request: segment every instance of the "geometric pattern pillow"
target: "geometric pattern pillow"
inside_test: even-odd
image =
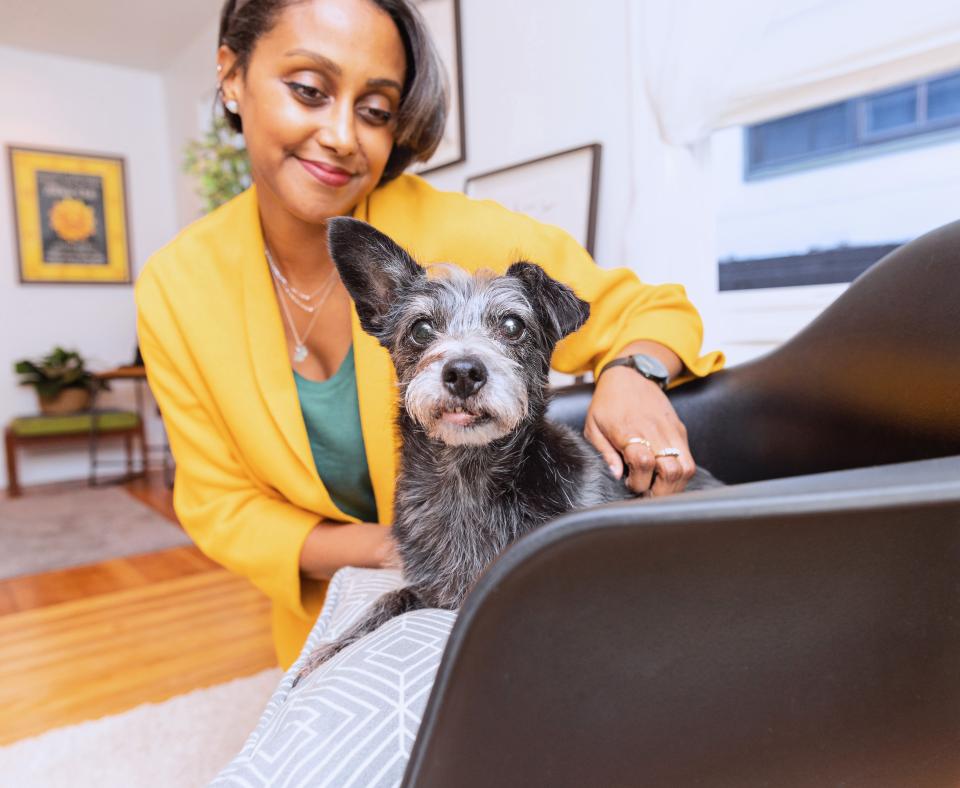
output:
[[[271,698],[257,726],[242,749],[210,785],[219,788],[230,786],[340,787],[397,786],[401,782],[441,657],[457,613],[438,609],[416,610],[395,618],[336,655],[292,690],[292,685],[302,663],[318,644],[335,639],[361,618],[380,595],[403,585],[399,570],[346,568],[339,570],[331,580],[323,609],[296,663],[287,672]]]

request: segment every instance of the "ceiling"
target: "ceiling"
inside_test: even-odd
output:
[[[173,57],[217,17],[222,0],[48,0],[0,0],[0,45],[93,60],[148,70],[163,70]]]

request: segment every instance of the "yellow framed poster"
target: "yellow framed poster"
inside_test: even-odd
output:
[[[121,157],[7,146],[13,191],[14,222],[19,262],[20,283],[129,283],[131,279],[124,161]]]

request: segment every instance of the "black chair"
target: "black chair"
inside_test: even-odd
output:
[[[733,486],[667,499],[615,504],[565,516],[523,539],[490,568],[464,605],[444,656],[403,783],[416,788],[490,786],[960,786],[960,221],[903,246],[868,271],[809,327],[774,353],[671,392],[698,461]],[[590,387],[577,387],[556,398],[551,414],[571,424],[582,424]]]

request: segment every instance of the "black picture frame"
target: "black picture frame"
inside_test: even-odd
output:
[[[409,170],[415,174],[424,175],[464,162],[466,158],[466,135],[461,22],[461,0],[415,0],[415,4],[423,15],[447,72],[451,94],[450,107],[443,141],[428,162],[414,164]],[[428,6],[443,7],[448,10],[444,13],[432,14]],[[435,20],[442,18],[452,19],[452,25],[438,24]]]

